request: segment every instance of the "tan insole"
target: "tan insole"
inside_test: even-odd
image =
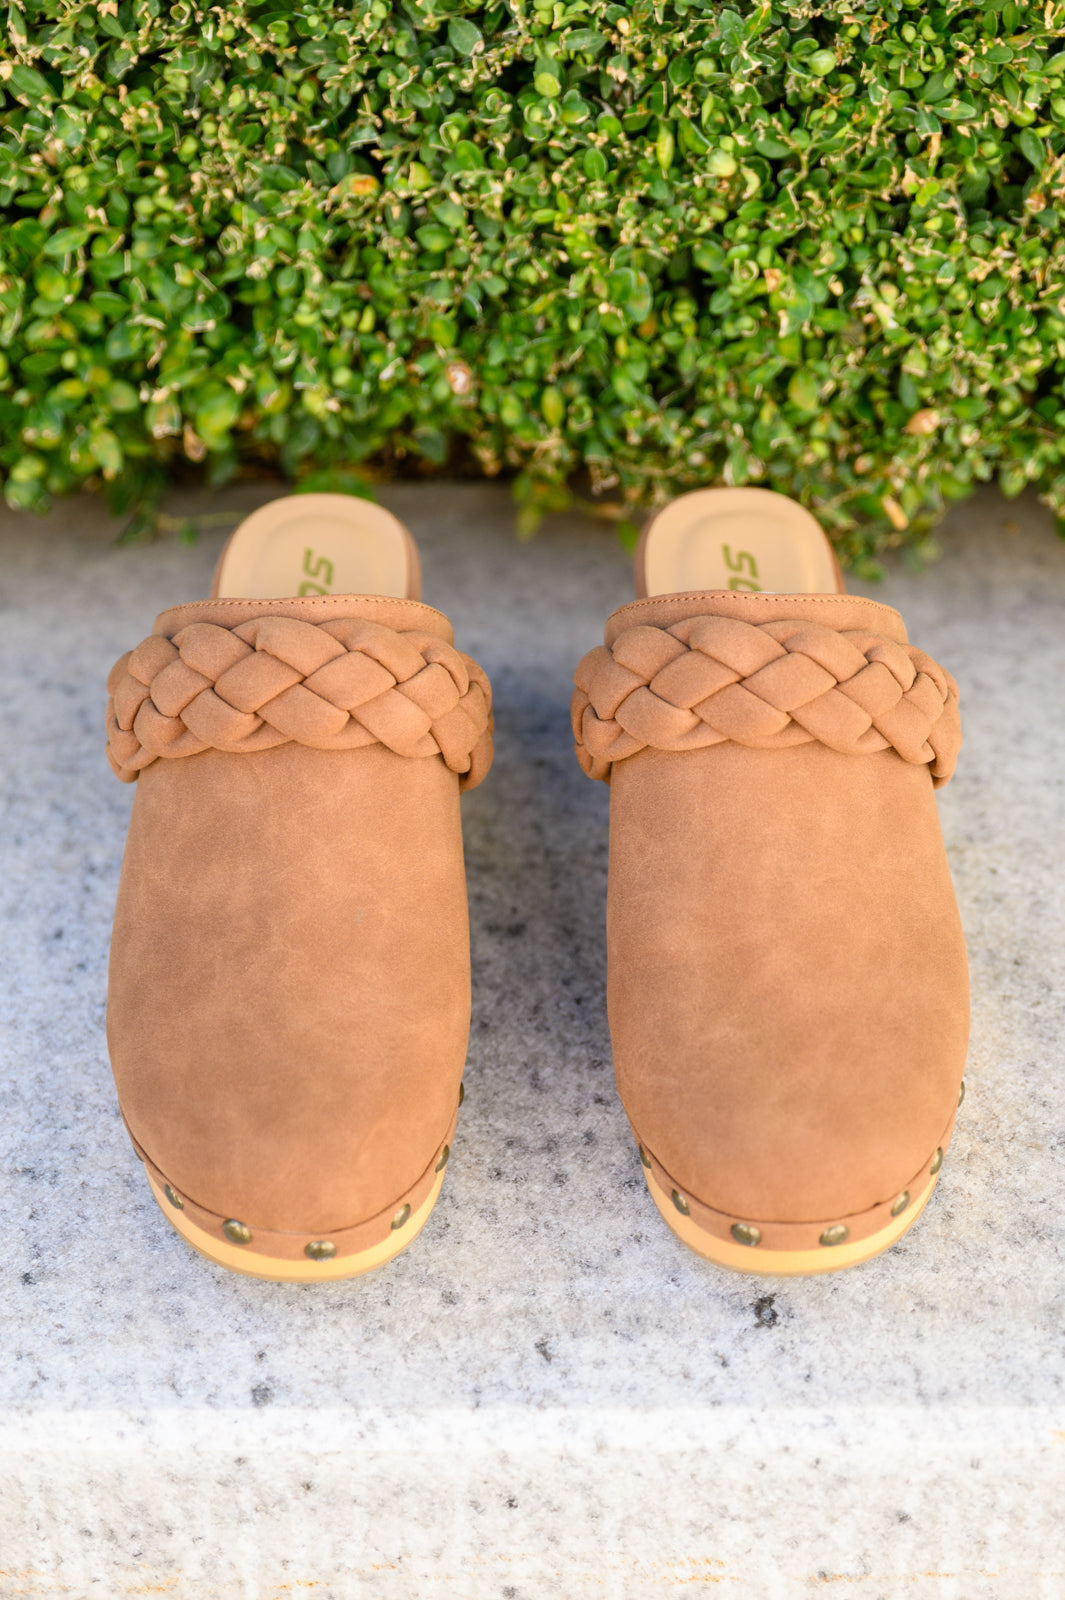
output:
[[[416,567],[410,535],[398,519],[382,507],[351,495],[322,493],[286,496],[268,503],[247,517],[236,529],[222,555],[215,580],[215,596],[258,599],[351,594],[408,597],[416,586]]]
[[[716,488],[685,493],[666,506],[649,524],[642,541],[644,593],[650,595],[709,590],[725,590],[742,593],[813,593],[838,592],[842,585],[829,541],[817,520],[793,499],[767,490],[742,488]]]

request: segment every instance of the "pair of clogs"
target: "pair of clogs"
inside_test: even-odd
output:
[[[117,903],[107,1029],[123,1117],[163,1213],[190,1244],[222,1266],[265,1278],[310,1281],[362,1274],[405,1249],[427,1219],[443,1182],[461,1098],[470,1009],[468,922],[458,798],[486,775],[492,756],[491,692],[485,672],[455,647],[448,619],[420,601],[418,555],[408,531],[386,510],[341,496],[305,495],[274,501],[243,522],[222,552],[210,599],[169,609],[109,677],[108,750],[116,773],[138,783]],[[636,556],[637,599],[610,616],[604,643],[578,665],[572,717],[581,766],[611,785],[608,933],[609,1013],[618,1083],[652,1198],[676,1235],[713,1262],[754,1272],[812,1273],[852,1264],[887,1248],[914,1221],[933,1189],[959,1104],[969,1019],[965,951],[932,792],[950,776],[960,739],[955,682],[909,641],[897,612],[845,592],[824,532],[801,506],[762,490],[708,490],[682,496],[650,521]]]

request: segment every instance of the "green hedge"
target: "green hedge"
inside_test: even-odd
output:
[[[525,525],[578,489],[636,507],[703,482],[762,483],[802,497],[832,526],[845,558],[866,564],[884,541],[920,543],[941,505],[992,479],[1013,495],[1029,482],[1065,512],[1065,0],[874,3],[547,0],[302,3],[13,0],[0,70],[0,465],[9,504],[29,508],[86,480],[107,480],[129,505],[144,501],[177,463],[203,460],[214,483],[251,464],[300,478],[380,464],[514,473]]]

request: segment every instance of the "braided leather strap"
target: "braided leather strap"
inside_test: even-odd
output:
[[[838,631],[819,623],[783,620],[755,624],[724,616],[708,615],[682,620],[666,628],[641,624],[624,629],[610,648],[600,647],[587,654],[578,666],[571,712],[578,759],[589,777],[607,780],[613,763],[647,748],[677,752],[731,741],[759,749],[778,749],[816,741],[845,754],[864,754],[892,748],[908,763],[927,764],[937,787],[951,777],[961,741],[957,687],[952,677],[923,651],[863,630]]]
[[[155,760],[188,756],[209,749],[231,752],[261,751],[292,742],[322,750],[349,750],[379,743],[400,755],[417,758],[440,755],[468,789],[481,781],[492,759],[491,691],[487,677],[476,663],[439,638],[421,631],[399,632],[369,620],[350,618],[315,622],[269,615],[229,627],[203,622],[188,625],[169,638],[155,634],[119,660],[108,679],[107,754],[118,777],[129,782]]]

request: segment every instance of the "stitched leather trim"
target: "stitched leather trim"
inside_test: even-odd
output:
[[[818,1247],[823,1231],[839,1224],[847,1228],[847,1239],[858,1242],[878,1232],[892,1221],[892,1207],[905,1189],[914,1201],[933,1177],[931,1169],[939,1151],[946,1151],[952,1137],[957,1114],[954,1110],[936,1147],[917,1172],[893,1194],[874,1206],[860,1212],[805,1222],[786,1222],[725,1213],[709,1206],[695,1197],[669,1173],[641,1140],[634,1126],[633,1132],[659,1187],[668,1195],[675,1191],[686,1203],[688,1216],[699,1227],[715,1238],[730,1240],[732,1226],[755,1225],[761,1233],[760,1246],[766,1249],[804,1251]],[[759,1247],[752,1247],[752,1265]]]
[[[212,749],[235,753],[266,750],[291,741],[320,750],[350,750],[378,743],[407,758],[441,757],[461,778],[462,789],[475,787],[487,773],[492,757],[491,689],[486,674],[473,660],[437,637],[421,630],[399,631],[363,618],[338,618],[317,622],[268,614],[229,627],[210,622],[189,623],[168,637],[156,633],[120,659],[108,678],[107,753],[115,773],[127,783],[158,759],[173,759]]]
[[[794,620],[751,623],[722,614],[685,618],[667,627],[638,623],[622,630],[612,644],[589,651],[577,668],[571,713],[578,760],[588,776],[608,781],[613,763],[645,749],[684,751],[730,741],[759,749],[780,749],[816,741],[844,754],[867,754],[891,748],[910,764],[927,765],[937,788],[952,776],[961,739],[957,686],[952,676],[922,651],[863,629],[838,630],[825,623]]]
[[[334,1243],[337,1258],[359,1253],[388,1239],[397,1213],[407,1204],[414,1213],[430,1193],[437,1175],[436,1169],[445,1146],[453,1145],[459,1109],[456,1105],[447,1131],[426,1169],[412,1186],[377,1215],[347,1228],[315,1232],[290,1232],[257,1227],[253,1217],[243,1216],[236,1219],[244,1223],[250,1231],[249,1249],[257,1254],[281,1260],[303,1260],[307,1243],[317,1240]],[[181,1202],[180,1213],[219,1242],[230,1242],[222,1225],[233,1216],[222,1216],[204,1208],[180,1190],[152,1160],[134,1136],[123,1114],[123,1120],[136,1154],[162,1189],[171,1191]]]

